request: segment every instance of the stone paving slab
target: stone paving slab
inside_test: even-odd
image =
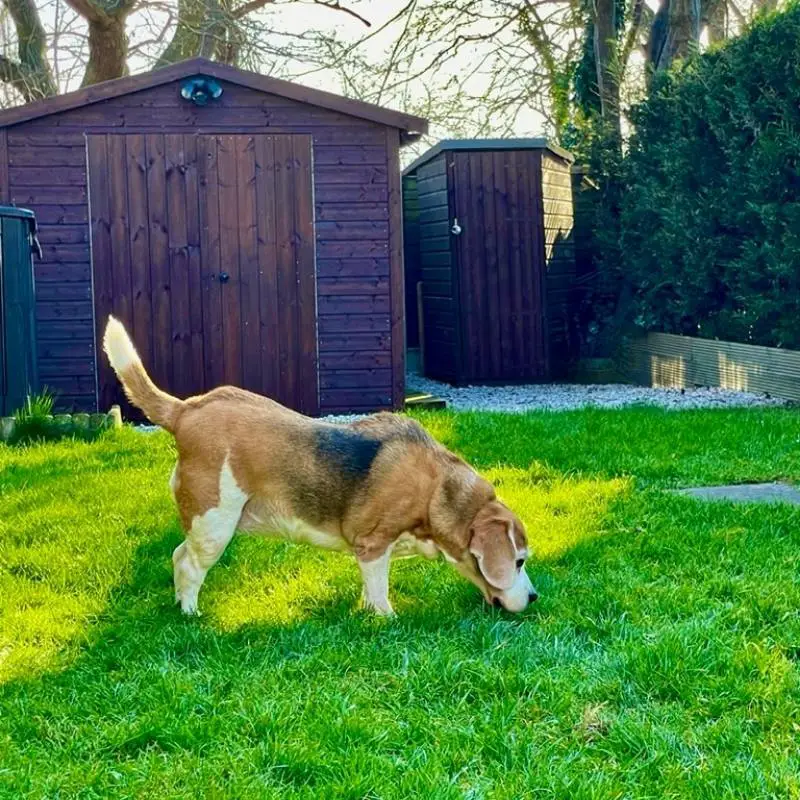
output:
[[[723,501],[753,503],[786,503],[800,505],[800,490],[788,484],[776,482],[772,483],[734,485],[720,486],[698,487],[675,490],[675,493],[708,501]]]

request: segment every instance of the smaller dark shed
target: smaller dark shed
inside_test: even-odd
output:
[[[418,282],[422,288],[421,346],[426,376],[455,383],[544,380],[564,372],[571,355],[571,297],[575,272],[571,167],[572,155],[542,139],[443,140],[404,170],[403,184],[406,225],[406,308],[416,307]],[[409,323],[409,347],[419,340]]]

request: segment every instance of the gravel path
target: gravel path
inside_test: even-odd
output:
[[[456,410],[486,410],[510,412],[522,412],[532,410],[568,410],[586,407],[617,408],[637,404],[646,404],[672,409],[769,406],[785,405],[785,401],[761,395],[711,388],[685,389],[658,389],[622,384],[589,385],[571,384],[535,384],[495,387],[456,387],[417,376],[409,376],[408,383],[410,388],[434,395],[447,401],[449,407]]]
[[[506,386],[477,386],[457,387],[411,374],[407,380],[409,389],[433,395],[447,401],[448,407],[454,410],[478,410],[517,413],[534,410],[564,411],[587,407],[616,408],[639,404],[658,406],[670,410],[705,408],[774,406],[786,405],[786,401],[750,393],[710,388],[680,390],[647,388],[624,384],[587,385],[575,384],[530,384]],[[321,418],[331,422],[346,423],[359,419],[362,415],[335,415]],[[157,430],[157,426],[139,425],[138,429],[145,433]]]

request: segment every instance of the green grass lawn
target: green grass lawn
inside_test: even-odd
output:
[[[530,572],[542,599],[517,618],[492,609],[444,563],[408,561],[393,565],[392,598],[399,617],[381,621],[355,610],[360,589],[356,564],[343,556],[254,538],[235,539],[203,588],[200,619],[184,619],[173,605],[170,554],[181,537],[166,483],[174,459],[169,436],[116,432],[93,444],[63,443],[0,451],[0,797],[270,798],[728,798],[800,798],[800,511],[787,507],[707,505],[662,490],[683,485],[800,477],[800,414],[788,409],[678,412],[631,409],[517,416],[435,413],[420,417],[433,433],[497,482],[499,492],[527,522],[533,553]]]

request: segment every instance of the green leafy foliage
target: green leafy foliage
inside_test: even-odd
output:
[[[36,395],[29,395],[26,399],[25,404],[14,413],[15,425],[10,444],[23,444],[28,442],[50,440],[58,438],[58,434],[53,423],[54,396],[47,392]]]
[[[800,171],[800,4],[794,3],[784,12],[759,19],[745,36],[655,77],[649,98],[633,110],[634,135],[620,171],[619,236],[619,265],[631,291],[626,315],[641,329],[698,335],[773,346],[800,348]]]
[[[38,394],[28,396],[23,406],[15,412],[13,429],[7,443],[11,445],[26,446],[37,443],[56,441],[65,438],[92,441],[102,434],[110,425],[108,418],[103,415],[76,415],[74,419],[71,415],[53,415],[56,399],[53,394],[46,390]],[[75,422],[82,418],[82,423]]]

